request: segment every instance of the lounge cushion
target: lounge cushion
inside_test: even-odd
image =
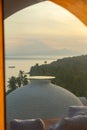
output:
[[[40,119],[31,119],[23,120],[15,119],[11,121],[10,124],[10,130],[45,130],[45,126],[43,121]]]
[[[71,118],[67,117],[66,116],[63,120],[62,119],[60,123],[56,124],[54,125],[56,126],[51,127],[50,130],[87,130],[87,116],[83,115],[77,115],[79,116],[75,116]]]
[[[72,117],[78,115],[87,115],[87,106],[70,106],[68,112],[68,117]]]

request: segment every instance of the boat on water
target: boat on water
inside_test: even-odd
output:
[[[15,68],[15,66],[10,66],[7,68]]]

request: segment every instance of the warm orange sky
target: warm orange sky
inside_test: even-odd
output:
[[[25,52],[27,48],[30,48],[29,52],[30,51],[31,51],[30,45],[41,43],[45,44],[45,48],[47,44],[47,48],[56,49],[67,49],[72,50],[76,52],[80,52],[82,54],[87,54],[87,28],[82,22],[69,12],[63,8],[51,2],[47,1],[46,2],[42,2],[38,4],[31,6],[22,10],[17,13],[16,13],[5,20],[5,42],[6,54],[12,54],[13,51],[20,51],[20,45],[22,49],[25,47],[25,51],[24,49]],[[44,49],[42,47],[42,46],[38,48],[38,44],[36,50]]]

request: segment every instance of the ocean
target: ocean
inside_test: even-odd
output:
[[[8,88],[7,87],[9,79],[11,76],[16,76],[17,77],[20,70],[24,71],[25,72],[29,72],[32,66],[36,65],[38,62],[39,65],[46,64],[43,62],[47,61],[47,65],[48,64],[58,59],[60,59],[64,57],[62,56],[58,57],[60,56],[45,56],[47,57],[41,56],[42,57],[38,56],[40,57],[33,57],[23,58],[25,57],[21,58],[9,58],[5,59],[5,87],[7,92]]]

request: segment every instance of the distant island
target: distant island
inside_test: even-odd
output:
[[[81,53],[81,52],[73,50],[74,49],[68,48],[52,48],[44,43],[42,42],[34,42],[36,43],[29,44],[25,44],[24,47],[19,50],[20,49],[16,49],[16,52],[14,48],[14,51],[10,50],[12,51],[6,51],[5,54],[5,58],[8,58],[6,59],[11,58],[9,59],[13,58],[14,59],[19,58],[17,59],[21,58],[25,58],[37,56],[71,56],[80,55]],[[22,50],[24,51],[21,51]]]
[[[48,75],[57,77],[53,80],[52,81],[53,83],[58,85],[70,91],[76,95],[76,96],[81,97],[87,97],[87,55],[82,55],[80,56],[76,56],[60,59],[49,64],[46,63],[42,65],[37,64],[34,66],[32,66],[30,72],[29,72],[31,76],[46,75],[44,76]]]

